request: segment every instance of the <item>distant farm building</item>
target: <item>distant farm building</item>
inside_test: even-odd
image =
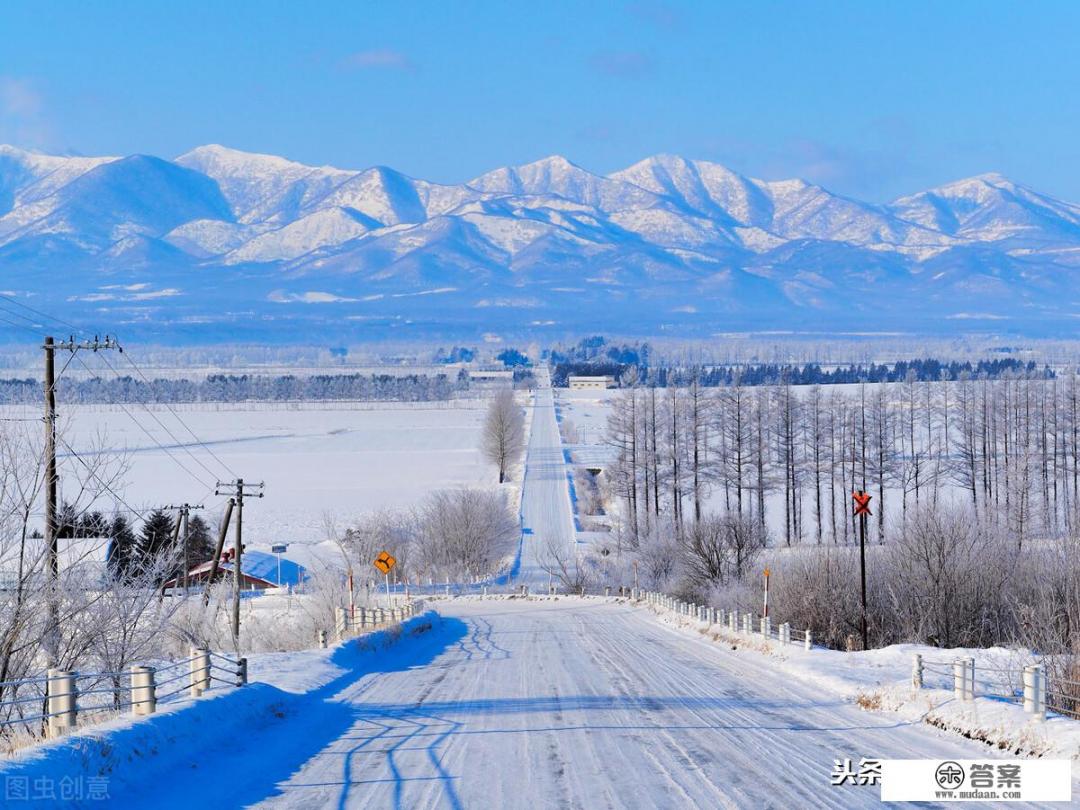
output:
[[[306,577],[303,567],[291,560],[280,558],[280,577],[279,579],[278,555],[252,550],[243,552],[241,559],[241,590],[264,590],[277,587],[297,587]],[[218,582],[223,579],[232,582],[234,575],[233,549],[223,552],[215,575]],[[188,586],[196,586],[206,583],[210,576],[212,561],[207,561],[192,568],[188,574]],[[165,582],[163,588],[167,590],[180,587],[183,583],[182,576]]]
[[[468,373],[471,381],[492,383],[499,382],[512,383],[514,378],[514,374],[513,370],[496,369],[470,369]]]
[[[568,385],[571,390],[586,390],[605,389],[616,388],[615,378],[609,375],[603,376],[593,376],[571,375],[568,378]]]

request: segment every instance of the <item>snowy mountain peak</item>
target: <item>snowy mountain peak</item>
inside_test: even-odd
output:
[[[455,290],[458,322],[474,324],[477,301],[527,301],[544,322],[608,313],[612,300],[640,300],[644,317],[662,319],[680,312],[732,312],[743,306],[788,313],[790,308],[848,306],[847,291],[874,280],[883,303],[914,299],[940,312],[958,298],[979,300],[965,311],[987,312],[1023,300],[1033,316],[1080,297],[1080,207],[1044,195],[992,173],[956,181],[882,205],[865,203],[800,179],[766,181],[750,178],[717,163],[671,154],[654,155],[604,177],[558,155],[490,171],[467,183],[443,184],[414,179],[386,165],[351,171],[208,144],[169,161],[143,155],[120,158],[60,157],[0,146],[0,264],[12,279],[35,279],[59,270],[93,302],[102,276],[156,275],[176,289],[190,287],[190,279],[212,277],[256,310],[263,293],[250,292],[265,281],[269,291],[297,288],[295,294],[277,296],[274,313],[313,290],[334,290],[334,301],[403,300],[398,314],[414,313],[412,296],[439,289],[431,318],[451,312],[447,290]],[[188,315],[199,317],[193,298]],[[574,288],[573,300],[558,291]]]
[[[945,233],[985,242],[1023,238],[1044,242],[1062,238],[1071,239],[1080,234],[1080,207],[1040,194],[997,173],[986,173],[946,184],[896,200],[889,206],[898,216]]]
[[[176,158],[174,162],[184,166],[206,172],[211,169],[217,172],[229,171],[234,173],[262,171],[270,172],[297,171],[307,172],[316,171],[343,171],[332,167],[314,167],[274,155],[243,151],[216,144],[210,144],[197,147]]]

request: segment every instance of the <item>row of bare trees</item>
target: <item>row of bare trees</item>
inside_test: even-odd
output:
[[[738,381],[719,389],[706,389],[691,369],[676,386],[635,385],[622,392],[609,419],[607,439],[617,456],[609,472],[610,493],[621,502],[626,534],[633,538],[649,534],[657,524],[669,524],[680,538],[710,510],[750,515],[789,545],[805,542],[844,544],[854,541],[856,526],[850,515],[850,492],[864,489],[874,494],[874,536],[883,543],[890,525],[903,526],[914,508],[960,493],[969,500],[976,514],[1000,524],[1019,545],[1029,536],[1058,536],[1073,529],[1080,514],[1080,386],[1076,375],[1046,380],[1042,375],[921,382],[831,387],[744,386]]]
[[[1012,644],[1038,652],[1058,677],[1080,681],[1080,385],[1075,374],[1056,379],[1023,376],[818,388],[731,386],[710,392],[689,373],[680,387],[635,386],[617,397],[607,431],[616,458],[608,473],[608,498],[620,504],[621,520],[613,533],[626,561],[608,565],[604,575],[623,583],[638,574],[642,584],[749,611],[761,610],[761,567],[773,569],[771,605],[778,619],[811,629],[816,639],[840,648],[859,627],[858,551],[849,495],[856,488],[875,495],[867,573],[871,645],[913,641],[950,647]]]

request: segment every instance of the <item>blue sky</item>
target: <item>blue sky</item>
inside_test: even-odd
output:
[[[880,200],[983,171],[997,171],[1049,193],[1080,202],[1080,47],[1080,4],[980,2],[683,3],[654,0],[563,2],[122,3],[99,0],[93,3],[5,3],[0,23],[0,141],[43,150],[101,154],[151,153],[170,158],[209,141],[354,169],[385,163],[414,176],[445,182],[462,181],[492,168],[558,153],[593,171],[608,172],[660,151],[716,161],[765,179],[800,175],[844,193]]]

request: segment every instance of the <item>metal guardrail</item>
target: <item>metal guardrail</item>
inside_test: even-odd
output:
[[[1080,682],[1048,673],[1046,661],[1018,668],[982,665],[976,670],[974,656],[964,656],[948,659],[928,659],[917,653],[913,655],[912,684],[914,689],[923,689],[926,672],[942,677],[946,688],[952,688],[956,699],[968,701],[980,696],[1006,700],[1020,705],[1037,719],[1045,718],[1047,711],[1074,719],[1080,719]],[[647,592],[644,597],[648,603],[662,610],[710,625],[721,625],[730,632],[791,644],[800,640],[807,651],[814,647],[811,630],[793,630],[787,622],[773,626],[770,618],[689,603],[661,593]]]
[[[414,599],[404,603],[388,607],[368,607],[354,605],[350,608],[340,607],[335,608],[335,636],[340,641],[365,632],[372,631],[397,624],[423,612],[424,600]],[[328,646],[328,634],[324,631],[317,631],[317,646],[324,648]]]
[[[0,730],[9,732],[20,729],[34,736],[58,737],[87,724],[87,716],[102,719],[102,714],[111,716],[127,710],[136,715],[153,714],[160,703],[180,700],[186,694],[190,698],[197,698],[215,682],[231,687],[239,687],[247,683],[247,662],[245,658],[233,659],[205,648],[193,648],[189,657],[158,667],[135,665],[126,670],[86,672],[53,669],[43,676],[11,680],[0,683]],[[35,706],[32,713],[26,714],[22,707]]]
[[[644,601],[660,610],[702,622],[708,626],[719,625],[730,632],[759,637],[765,640],[775,640],[783,645],[799,643],[808,651],[814,647],[812,631],[808,628],[801,630],[792,628],[789,623],[781,623],[774,625],[770,616],[756,616],[747,612],[740,613],[733,609],[728,610],[687,602],[665,594],[656,592],[644,592]]]
[[[1073,719],[1080,719],[1080,682],[1047,673],[1045,661],[1020,667],[997,667],[981,663],[977,668],[974,656],[961,656],[951,659],[931,659],[915,653],[912,660],[912,687],[921,690],[926,684],[926,673],[938,676],[943,688],[952,688],[956,699],[968,701],[980,696],[1021,704],[1025,711],[1041,721],[1049,712]]]

